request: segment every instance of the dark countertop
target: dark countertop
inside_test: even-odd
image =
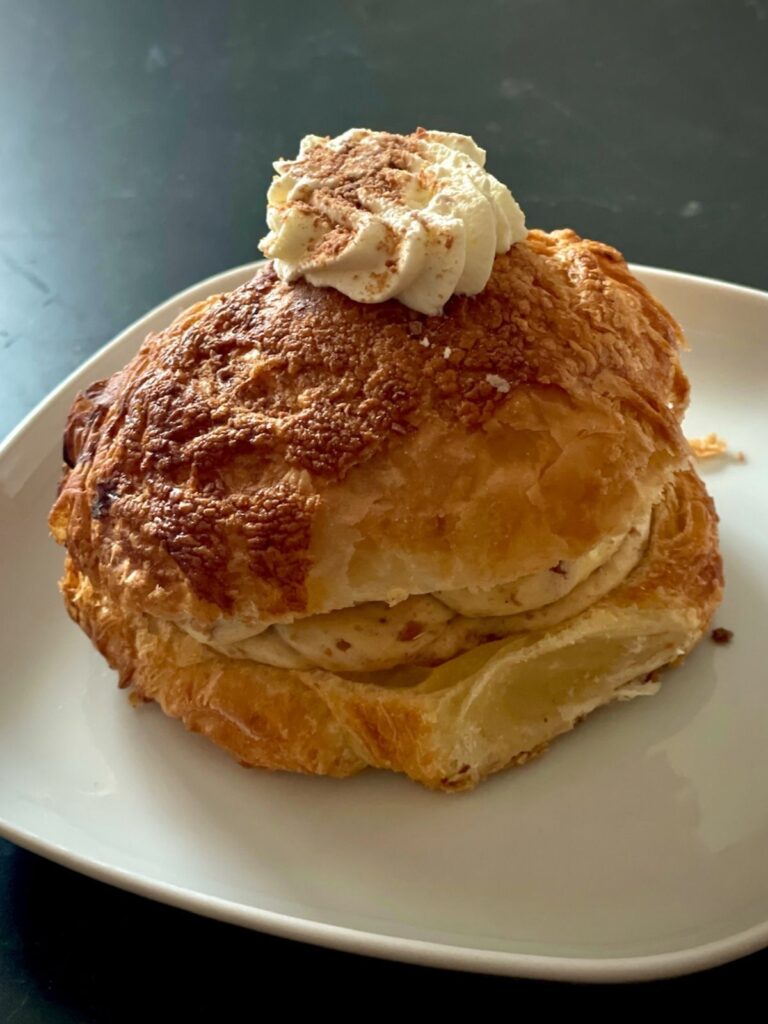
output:
[[[335,134],[354,124],[408,131],[419,124],[469,133],[488,149],[489,168],[512,187],[533,226],[567,227],[614,244],[631,260],[768,288],[768,189],[768,0],[579,0],[385,0],[296,0],[292,3],[83,0],[0,0],[0,436],[6,432],[68,372],[148,308],[202,277],[256,258],[271,158],[293,154],[303,133]],[[255,988],[283,976],[298,980],[285,995],[345,993],[353,980],[384,1002],[403,991],[430,996],[577,998],[584,1007],[628,993],[475,977],[368,961],[244,932],[128,896],[0,843],[0,1021],[114,1021],[164,1009],[175,1015],[227,1020],[259,1000]],[[694,978],[637,988],[634,996],[716,994],[756,979],[768,966],[766,953]]]

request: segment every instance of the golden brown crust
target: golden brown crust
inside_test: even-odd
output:
[[[678,358],[679,328],[632,276],[617,251],[569,232],[534,232],[498,259],[487,287],[479,297],[453,297],[442,317],[424,317],[394,302],[363,307],[330,289],[280,283],[269,266],[233,293],[200,303],[145,343],[127,368],[77,398],[64,439],[68,469],[50,520],[54,534],[95,587],[141,611],[204,622],[226,615],[249,621],[284,619],[406,593],[505,582],[586,550],[609,531],[626,527],[688,456],[678,421],[688,395]]]
[[[69,611],[119,673],[122,685],[132,685],[139,696],[158,701],[168,714],[181,718],[189,728],[202,732],[244,764],[345,777],[369,765],[402,772],[428,786],[450,791],[469,788],[489,773],[533,757],[595,707],[615,698],[623,685],[683,656],[703,634],[722,592],[722,568],[717,543],[717,516],[701,481],[691,470],[678,474],[657,509],[646,556],[626,581],[587,611],[566,623],[513,641],[514,650],[495,675],[483,675],[476,687],[447,663],[417,685],[378,685],[351,681],[328,672],[284,670],[226,658],[196,641],[170,623],[134,611],[95,589],[70,558],[62,588]],[[555,684],[564,658],[568,673],[565,699]]]
[[[69,558],[61,586],[70,615],[81,626],[110,665],[118,670],[120,687],[133,686],[132,696],[145,700],[157,700],[169,716],[179,717],[190,730],[205,735],[245,765],[345,777],[363,768],[366,763],[356,755],[343,728],[337,724],[322,701],[300,679],[268,666],[260,666],[255,672],[252,663],[224,658],[169,624],[138,614],[127,614],[119,606],[97,596],[88,578],[78,574]]]

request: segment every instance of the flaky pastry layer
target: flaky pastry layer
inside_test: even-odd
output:
[[[678,356],[680,328],[629,271],[619,252],[566,231],[532,233],[497,260],[481,295],[450,299],[442,316],[424,317],[393,301],[364,307],[329,289],[280,282],[268,265],[234,292],[198,304],[146,342],[125,369],[81,394],[73,405],[64,441],[68,468],[49,522],[77,568],[105,598],[145,613],[206,629],[225,616],[256,628],[371,602],[397,603],[413,595],[485,590],[582,556],[608,537],[623,535],[690,456],[678,422],[688,395]]]
[[[413,668],[357,679],[322,670],[281,669],[219,654],[168,622],[113,600],[108,591],[99,592],[69,557],[62,589],[69,611],[138,697],[159,702],[165,711],[205,735],[247,765],[344,777],[369,766],[402,772],[429,787],[451,791],[470,788],[488,774],[532,758],[593,709],[616,698],[654,689],[652,672],[683,657],[704,632],[722,593],[722,575],[714,508],[700,479],[690,470],[679,473],[665,491],[653,519],[648,545],[640,563],[616,588],[565,622],[476,647],[434,668]]]

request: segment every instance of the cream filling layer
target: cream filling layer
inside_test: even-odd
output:
[[[485,591],[468,589],[412,596],[392,606],[382,602],[372,602],[257,629],[237,620],[222,621],[205,634],[189,625],[184,627],[189,634],[228,657],[247,659],[281,668],[300,669],[319,668],[339,673],[380,671],[406,665],[436,665],[482,643],[533,630],[552,627],[582,612],[621,583],[643,557],[652,518],[650,511],[623,536],[607,538],[578,559],[560,562],[550,569]]]

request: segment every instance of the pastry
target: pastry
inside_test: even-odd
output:
[[[357,130],[335,139],[306,139],[297,160],[277,163],[263,248],[272,260],[235,291],[200,302],[146,341],[127,367],[77,396],[64,433],[65,471],[49,525],[67,553],[62,589],[67,608],[137,697],[152,701],[250,766],[342,776],[370,766],[401,772],[433,789],[466,790],[492,772],[528,760],[597,706],[657,690],[659,670],[680,660],[705,632],[723,589],[715,513],[680,427],[689,389],[679,361],[681,329],[630,272],[617,250],[567,231],[526,231],[519,208],[505,188],[483,170],[483,153],[467,137],[425,132],[403,137]]]

